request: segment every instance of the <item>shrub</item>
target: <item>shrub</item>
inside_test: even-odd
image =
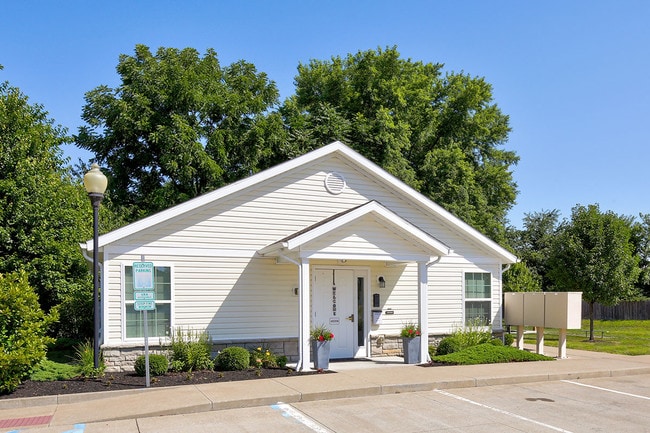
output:
[[[288,361],[288,360],[287,356],[283,355],[279,355],[281,356],[277,356],[276,360],[278,368],[285,368]]]
[[[503,341],[499,338],[494,338],[490,340],[489,343],[495,346],[504,346],[504,345]]]
[[[462,349],[460,341],[454,336],[450,336],[442,339],[439,343],[436,350],[436,356],[445,355],[453,353],[458,351]]]
[[[150,374],[154,376],[160,376],[164,374],[168,371],[169,366],[169,362],[166,356],[159,354],[149,354],[149,360]],[[135,365],[135,371],[138,376],[146,376],[146,360],[144,355],[141,355],[136,358]]]
[[[278,366],[277,363],[276,356],[268,349],[258,347],[258,348],[250,352],[250,366],[257,368],[273,368]]]
[[[79,367],[81,376],[89,378],[96,378],[104,375],[105,366],[101,352],[100,351],[99,365],[96,369],[94,366],[94,346],[88,339],[84,342],[79,344],[75,347],[75,362]]]
[[[250,366],[257,368],[278,368],[276,367],[285,368],[287,361],[287,357],[283,355],[277,356],[270,351],[268,348],[259,347],[258,348],[250,352]]]
[[[47,343],[53,343],[53,339],[46,336],[48,329],[58,318],[57,310],[53,309],[48,315],[41,310],[35,290],[29,285],[27,273],[22,271],[4,275],[0,274],[0,393],[6,393],[13,392],[21,382],[39,362],[45,358]]]
[[[461,345],[461,349],[485,343],[489,342],[492,337],[489,327],[484,325],[484,320],[480,318],[476,318],[475,320],[470,320],[468,324],[463,328],[456,328],[452,334]]]
[[[553,358],[521,350],[513,347],[501,346],[496,346],[489,343],[485,343],[464,349],[460,351],[445,355],[433,357],[431,361],[456,365],[468,365],[494,363],[532,361],[538,361],[555,360]]]
[[[509,333],[505,333],[507,334],[504,334],[504,345],[506,346],[510,346],[513,344],[514,340],[514,336]]]
[[[194,331],[187,329],[185,333],[179,327],[173,335],[170,348],[171,354],[171,362],[172,370],[177,371],[211,370],[215,367],[210,356],[211,346],[207,333],[203,332]]]
[[[229,347],[220,352],[215,359],[215,365],[218,370],[228,371],[245,370],[249,368],[250,364],[250,353],[245,348],[233,346],[234,347]]]

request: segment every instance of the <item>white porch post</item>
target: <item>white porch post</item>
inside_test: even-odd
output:
[[[310,334],[310,284],[309,259],[300,259],[299,270],[299,325],[298,348],[299,359],[298,366],[298,371],[309,370],[311,366]]]
[[[426,262],[418,262],[418,279],[419,283],[418,294],[418,319],[421,333],[420,356],[420,362],[424,363],[429,361],[428,346],[429,333],[428,328],[428,268]]]

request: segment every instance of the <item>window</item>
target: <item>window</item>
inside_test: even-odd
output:
[[[472,324],[489,325],[491,321],[491,274],[487,273],[465,273],[465,324],[468,325]]]
[[[148,337],[165,337],[170,335],[171,319],[171,268],[164,266],[154,266],[154,286],[156,309],[147,312],[148,332]],[[141,311],[136,311],[134,307],[133,271],[132,266],[125,266],[124,271],[125,293],[125,314],[126,338],[144,338],[144,313]]]

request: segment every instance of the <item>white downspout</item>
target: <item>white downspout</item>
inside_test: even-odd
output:
[[[429,335],[428,324],[428,271],[429,267],[440,262],[442,256],[438,256],[436,259],[428,262],[418,262],[418,279],[419,283],[418,292],[418,319],[420,327],[421,338],[420,345],[420,359],[422,363],[429,361],[428,344]]]
[[[281,254],[279,257],[298,266],[299,274],[299,325],[298,348],[298,353],[299,357],[296,368],[297,371],[304,371],[309,369],[311,364],[309,342],[310,303],[309,282],[309,262],[302,259],[299,262]]]

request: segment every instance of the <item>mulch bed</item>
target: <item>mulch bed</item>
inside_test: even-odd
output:
[[[121,372],[119,373],[106,373],[104,377],[97,379],[76,378],[65,380],[43,382],[26,380],[11,394],[0,394],[0,399],[22,398],[51,395],[81,393],[145,388],[145,378],[138,376],[131,372]],[[250,380],[315,374],[319,374],[319,371],[298,372],[288,369],[251,369],[243,371],[198,371],[190,373],[168,373],[162,376],[150,377],[151,388],[158,388],[170,386]]]

